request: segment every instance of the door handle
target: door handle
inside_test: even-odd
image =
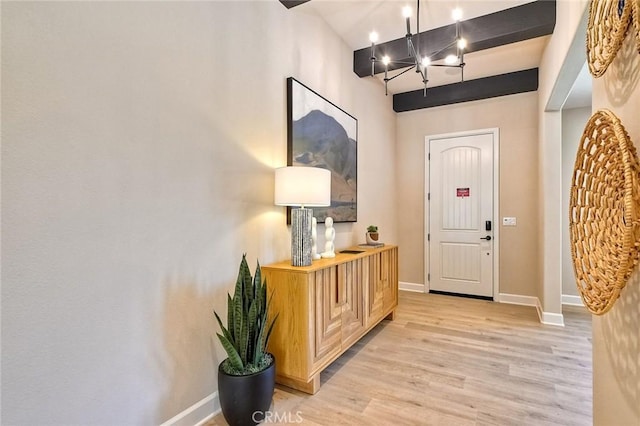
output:
[[[489,241],[493,238],[491,236],[487,236],[483,238],[480,238],[480,239]]]

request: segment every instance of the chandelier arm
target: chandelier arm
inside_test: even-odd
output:
[[[390,63],[388,64],[393,64],[410,66],[415,65],[415,62],[414,61],[410,62],[404,61],[398,61],[392,60],[388,62]],[[380,63],[384,62],[383,61],[379,59],[374,59],[376,60],[372,60],[372,62]]]
[[[409,57],[413,58],[415,63],[417,63],[418,62],[417,57],[417,55],[415,47],[413,43],[413,39],[408,37],[407,38],[407,45],[409,56]]]
[[[425,87],[425,93],[426,91],[426,86],[428,81],[427,74],[427,67],[418,67],[418,71],[420,74],[422,78],[423,83]]]
[[[413,65],[408,68],[407,68],[401,72],[391,77],[387,78],[385,78],[386,81],[390,81],[413,69],[417,66],[415,64],[411,64]]]
[[[455,41],[453,42],[452,42],[441,49],[437,51],[432,52],[429,56],[430,57],[434,57],[432,56],[437,55],[451,48],[452,46],[457,45],[457,42]]]
[[[431,64],[428,66],[433,67],[437,67],[456,68],[461,68],[465,65],[463,64],[452,65],[446,64]]]
[[[413,67],[416,65],[415,62],[401,61],[390,61],[389,64],[390,64]],[[379,59],[372,57],[370,59],[372,66],[372,72],[371,76],[372,78],[375,74],[375,63],[383,63],[385,62],[380,59]],[[389,70],[385,69],[385,72]],[[403,73],[407,71],[406,69]],[[401,68],[403,67],[399,67],[397,68]]]

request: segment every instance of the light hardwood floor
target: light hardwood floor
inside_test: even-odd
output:
[[[308,425],[592,425],[592,399],[591,316],[581,308],[565,308],[565,328],[539,324],[536,308],[448,296],[401,292],[396,321],[384,321],[322,373],[320,391],[312,396],[283,387],[277,386],[272,409],[277,424],[292,424],[299,420]],[[227,425],[221,413],[209,422],[208,426]]]

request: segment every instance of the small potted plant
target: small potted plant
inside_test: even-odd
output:
[[[218,389],[221,408],[226,421],[231,425],[254,425],[262,421],[271,404],[275,385],[275,359],[266,349],[277,315],[269,321],[269,304],[266,280],[262,283],[260,266],[258,262],[253,279],[244,254],[242,259],[233,297],[228,295],[227,327],[224,326],[218,314],[213,312],[223,334],[216,333],[228,357],[220,363],[218,370]]]
[[[367,228],[366,238],[367,244],[375,244],[377,243],[379,238],[378,227],[375,225],[369,225]]]

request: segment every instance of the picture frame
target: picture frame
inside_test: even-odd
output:
[[[356,118],[294,78],[289,76],[287,83],[287,166],[321,167],[331,171],[331,205],[327,207],[314,207],[313,211],[318,223],[323,223],[327,217],[333,218],[334,222],[357,222],[357,147],[358,125]],[[291,219],[290,208],[287,208],[287,224]]]

